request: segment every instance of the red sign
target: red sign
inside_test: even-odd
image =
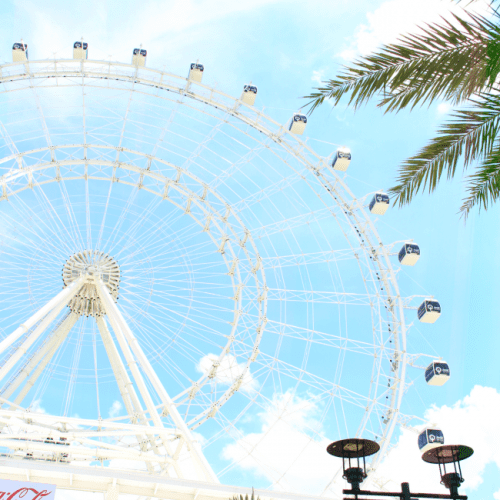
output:
[[[55,496],[56,486],[54,485],[39,483],[35,483],[23,481],[22,482],[18,481],[4,480],[0,479],[0,500],[54,500]]]

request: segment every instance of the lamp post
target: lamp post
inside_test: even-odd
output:
[[[450,496],[458,498],[458,488],[464,480],[462,474],[460,462],[470,457],[473,453],[473,449],[463,445],[447,445],[434,448],[424,453],[422,458],[425,462],[430,463],[438,464],[441,478],[441,483],[450,490]],[[446,464],[453,464],[454,472],[446,472]]]
[[[414,500],[419,498],[461,500],[467,500],[467,496],[458,494],[458,488],[464,480],[462,475],[460,462],[473,454],[472,448],[461,445],[453,445],[439,446],[424,453],[422,458],[425,462],[438,464],[441,478],[441,483],[449,490],[451,494],[417,493],[410,492],[409,483],[401,483],[401,492],[378,492],[360,489],[360,485],[367,476],[365,458],[378,452],[380,447],[376,442],[364,439],[343,439],[330,444],[327,448],[327,453],[343,459],[343,478],[351,485],[351,489],[344,489],[343,494],[348,496],[343,500],[367,500],[362,497],[374,496],[379,497],[398,497],[402,500]],[[446,472],[446,464],[453,464],[453,471]]]

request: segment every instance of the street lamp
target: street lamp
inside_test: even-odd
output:
[[[473,454],[472,448],[461,445],[453,445],[439,446],[424,453],[422,458],[425,462],[439,465],[441,483],[450,490],[450,495],[429,493],[416,493],[410,492],[409,483],[401,483],[401,492],[378,492],[360,489],[360,485],[367,476],[365,458],[378,452],[380,447],[375,441],[354,438],[341,440],[330,444],[327,448],[327,452],[332,455],[343,459],[343,478],[351,485],[351,489],[344,489],[343,494],[350,495],[343,500],[352,500],[352,494],[355,500],[365,500],[358,496],[398,497],[402,500],[414,500],[418,498],[446,499],[455,500],[467,500],[467,496],[458,494],[458,488],[464,480],[462,475],[460,462]],[[453,464],[453,472],[446,472],[446,464]]]
[[[343,459],[343,476],[351,486],[351,492],[360,492],[359,486],[367,476],[366,471],[366,466],[365,457],[372,455],[379,451],[380,447],[376,442],[364,439],[345,439],[330,444],[327,448],[327,452],[332,455]],[[363,467],[360,467],[360,458],[362,458],[362,463]],[[352,466],[354,461],[357,466]]]
[[[446,445],[430,449],[422,455],[422,459],[428,463],[438,464],[441,478],[441,483],[450,490],[450,495],[458,496],[458,488],[464,480],[462,474],[460,463],[463,460],[470,457],[473,453],[473,449],[463,445]],[[454,472],[446,472],[446,464],[451,464],[452,463],[454,468]]]

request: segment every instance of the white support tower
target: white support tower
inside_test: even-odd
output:
[[[0,397],[0,446],[12,450],[14,460],[30,460],[30,466],[36,461],[43,464],[46,479],[61,484],[61,465],[117,459],[134,463],[143,462],[143,469],[161,479],[172,478],[210,484],[219,484],[218,479],[143,351],[117,304],[120,276],[119,266],[114,259],[98,251],[87,250],[71,256],[63,268],[64,288],[0,343],[0,353],[11,347],[11,351],[0,369],[0,381],[13,372]],[[22,407],[23,401],[53,358],[78,320],[82,315],[94,317],[130,422],[125,424],[122,420],[94,420],[63,416],[57,417],[31,411]],[[119,491],[115,478],[106,488],[105,499],[117,498]],[[45,339],[31,357],[26,357],[29,348],[45,335]],[[66,306],[70,310],[51,331],[49,328]],[[113,444],[109,438],[121,435],[122,444]],[[6,477],[0,464],[0,477]],[[84,489],[92,491],[90,482]],[[108,320],[114,336],[108,327]],[[160,399],[161,405],[155,404]]]

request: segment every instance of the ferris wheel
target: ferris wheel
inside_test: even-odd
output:
[[[189,479],[198,491],[205,484],[242,484],[245,471],[253,471],[265,478],[263,488],[292,491],[301,455],[322,450],[330,440],[361,436],[378,441],[382,449],[370,465],[372,474],[393,443],[394,428],[405,419],[402,397],[408,388],[407,369],[426,367],[436,356],[409,352],[406,341],[408,322],[434,322],[441,312],[439,302],[428,296],[404,295],[398,287],[398,267],[416,262],[421,250],[410,241],[383,243],[376,230],[376,217],[384,214],[390,200],[381,191],[359,199],[348,189],[343,172],[356,167],[347,148],[319,156],[302,138],[308,118],[295,112],[288,123],[278,123],[258,109],[258,87],[247,83],[236,98],[203,83],[205,67],[198,62],[187,65],[185,77],[146,67],[147,50],[133,49],[131,63],[88,60],[88,44],[81,41],[73,46],[73,59],[29,61],[27,43],[14,44],[13,62],[0,67],[0,173],[1,177],[0,284],[0,448],[5,460],[0,471],[30,468],[33,477],[46,477],[51,466],[56,480],[66,474],[85,476],[85,466],[99,464],[99,477],[78,483],[83,491],[107,491],[110,496],[136,492],[119,473],[134,470],[145,497],[162,497],[163,487],[188,487],[173,480]],[[316,495],[339,497],[343,480],[330,462],[319,472]],[[285,444],[282,426],[298,440]],[[219,485],[223,498],[235,488]],[[440,371],[431,383],[447,379]],[[282,445],[279,464],[273,453]]]

